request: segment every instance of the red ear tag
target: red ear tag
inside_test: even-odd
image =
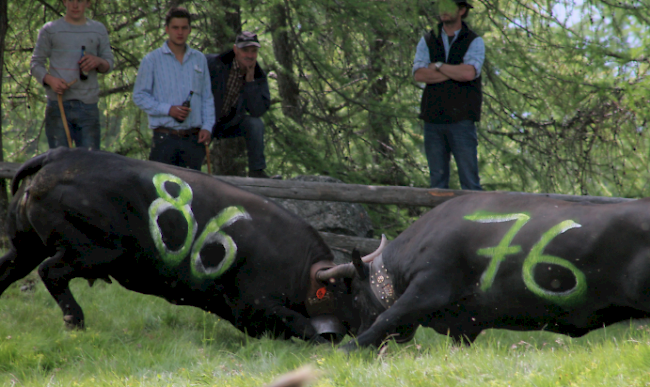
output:
[[[325,296],[327,292],[326,287],[321,287],[323,288],[319,288],[316,293],[316,297],[319,299],[323,299]]]

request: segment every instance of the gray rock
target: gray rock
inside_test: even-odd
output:
[[[274,199],[278,204],[301,217],[319,231],[327,232],[344,235],[361,237],[372,238],[373,234],[371,219],[363,206],[357,203],[300,200],[290,199]],[[328,176],[301,176],[290,179],[291,180],[310,182],[331,183],[343,183],[342,181]],[[337,249],[333,249],[336,263],[349,262],[350,259],[349,255]]]

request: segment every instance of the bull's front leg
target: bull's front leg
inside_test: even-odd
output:
[[[295,311],[290,309],[283,305],[279,304],[271,306],[271,309],[274,317],[272,320],[276,323],[280,323],[283,327],[284,335],[286,338],[295,337],[308,341],[323,342],[311,322],[309,318]]]
[[[317,332],[311,323],[309,318],[285,306],[281,300],[270,298],[259,297],[252,300],[241,300],[233,303],[234,325],[239,329],[254,337],[259,337],[267,333],[271,333],[274,337],[287,339],[291,337],[296,337],[305,340],[317,340]]]
[[[420,281],[414,280],[405,291],[390,308],[379,314],[370,327],[355,339],[340,347],[341,351],[349,352],[360,347],[374,346],[379,347],[390,335],[406,328],[406,332],[410,329],[414,329],[419,325],[420,321],[426,320],[426,317],[438,309],[444,306],[448,302],[450,293],[447,287],[440,286],[440,289],[431,289],[430,282],[426,278]]]
[[[65,261],[65,250],[59,250],[56,254],[43,262],[39,267],[38,272],[44,284],[63,312],[65,322],[67,327],[80,329],[84,329],[84,315],[80,306],[74,298],[69,288],[69,281],[74,277],[74,268]]]

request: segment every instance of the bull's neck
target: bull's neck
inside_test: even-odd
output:
[[[389,275],[383,263],[383,254],[381,254],[373,260],[370,265],[370,286],[374,295],[384,308],[389,309],[395,302],[397,298],[392,279]]]

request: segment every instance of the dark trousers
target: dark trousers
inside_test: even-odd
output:
[[[233,125],[229,123],[224,124],[221,130],[215,134],[216,138],[231,138],[244,136],[246,141],[249,170],[252,171],[265,169],[266,165],[264,151],[264,122],[259,118],[253,117],[246,115],[240,123]]]
[[[64,110],[70,132],[71,138],[76,147],[90,149],[100,149],[100,125],[98,104],[86,104],[78,100],[69,100],[63,102]],[[45,129],[46,135],[50,149],[61,146],[68,147],[68,142],[59,107],[57,101],[48,100],[45,117]]]
[[[154,132],[153,137],[153,142],[149,158],[149,160],[194,169],[200,171],[206,154],[205,144],[198,142],[198,133],[183,137],[172,134],[158,133]]]
[[[477,148],[478,144],[477,133],[475,123],[469,120],[465,120],[456,123],[448,124],[442,124],[424,123],[424,139],[425,149],[430,171],[430,184],[432,188],[449,189],[450,167],[450,157],[452,153],[457,164],[461,188],[465,190],[482,190],[478,170]]]

